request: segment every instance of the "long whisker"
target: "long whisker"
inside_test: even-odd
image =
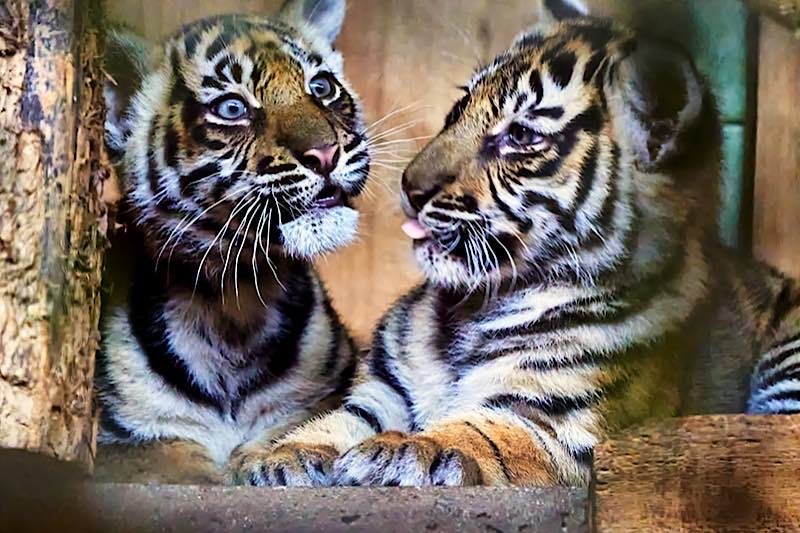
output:
[[[201,275],[203,266],[208,256],[215,245],[223,236],[226,232],[231,220],[253,191],[249,191],[242,199],[241,198],[229,216],[228,220],[209,245],[206,250],[198,266],[192,297],[195,295]]]
[[[221,277],[221,291],[223,307],[225,304],[225,279],[229,264],[233,248],[245,224],[244,223],[249,216],[253,208],[257,207],[258,197],[247,204],[247,210],[235,233],[228,246]]]
[[[252,216],[249,216],[249,210],[241,225],[246,227],[242,235],[242,241],[235,259],[234,272],[234,285],[237,303],[237,305],[241,310],[241,306],[239,290],[239,266],[242,253],[244,249],[251,226],[258,212],[260,197],[256,199],[255,205],[250,210],[254,209]],[[254,283],[258,286],[258,279],[254,277]]]
[[[198,221],[209,212],[223,203],[229,200],[238,194],[245,192],[250,188],[247,186],[232,191],[224,197],[204,210],[185,226],[181,227],[184,222],[192,215],[188,215],[175,227],[162,247],[156,259],[156,269],[162,257],[162,256],[170,242],[177,234],[177,238],[170,252],[170,260],[178,243],[180,242],[184,234]]]

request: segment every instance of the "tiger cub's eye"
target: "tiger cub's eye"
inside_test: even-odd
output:
[[[213,107],[213,112],[220,118],[231,121],[240,120],[247,117],[249,110],[245,102],[240,97],[230,97],[222,100]]]
[[[324,100],[333,96],[336,90],[335,83],[330,74],[322,73],[314,77],[309,84],[309,90],[314,97],[319,100]]]
[[[509,128],[508,137],[515,145],[522,147],[538,144],[544,141],[543,137],[531,129],[518,124],[514,124]]]

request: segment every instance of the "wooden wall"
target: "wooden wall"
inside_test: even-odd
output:
[[[393,110],[414,106],[383,126],[389,127],[412,121],[416,122],[396,137],[418,139],[407,144],[408,156],[425,143],[423,138],[436,132],[458,92],[456,85],[466,79],[475,66],[509,44],[512,37],[536,19],[532,0],[350,0],[348,18],[339,45],[345,56],[349,78],[363,98],[369,121],[376,121]],[[800,101],[800,42],[789,32],[764,18],[760,46],[758,146],[754,207],[754,246],[759,256],[795,275],[800,275],[800,232],[796,229],[800,220],[800,116],[796,102]],[[414,284],[419,277],[407,241],[398,230],[402,220],[397,199],[399,172],[380,169],[360,205],[363,215],[361,242],[322,261],[320,265],[338,308],[362,344],[368,341],[372,326],[391,301]],[[106,0],[113,19],[126,23],[154,41],[172,32],[179,24],[212,14],[232,11],[272,13],[282,0]],[[665,0],[589,0],[600,12],[627,12],[648,2],[663,8]]]
[[[782,270],[800,278],[800,39],[789,30],[764,17],[761,22],[759,80],[758,124],[754,216],[754,247],[757,255]]]

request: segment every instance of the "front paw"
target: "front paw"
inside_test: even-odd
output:
[[[227,481],[233,485],[269,486],[278,487],[323,487],[330,486],[333,461],[339,455],[335,448],[329,446],[305,445],[298,443],[287,443],[271,449],[258,449],[248,447],[233,453],[226,476]]]
[[[367,440],[348,451],[333,464],[333,483],[338,485],[421,486],[463,486],[478,485],[482,482],[480,468],[474,459],[462,451],[455,448],[444,448],[433,439],[423,435],[409,436],[394,432],[382,434]]]

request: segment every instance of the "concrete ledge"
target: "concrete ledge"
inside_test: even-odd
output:
[[[47,458],[26,453],[0,450],[0,532],[54,531],[119,532],[181,532],[204,533],[248,531],[400,532],[419,531],[498,532],[544,531],[581,533],[588,531],[588,491],[575,489],[385,489],[351,488],[317,490],[135,485],[91,484],[80,470]]]
[[[111,531],[131,530],[176,532],[279,531],[283,532],[322,531],[326,532],[353,531],[407,532],[412,531],[496,531],[511,532],[528,531],[588,532],[587,491],[564,489],[515,490],[511,489],[367,489],[296,490],[202,487],[167,487],[124,485],[96,485],[88,488],[84,496],[94,509],[93,522],[100,530]]]

